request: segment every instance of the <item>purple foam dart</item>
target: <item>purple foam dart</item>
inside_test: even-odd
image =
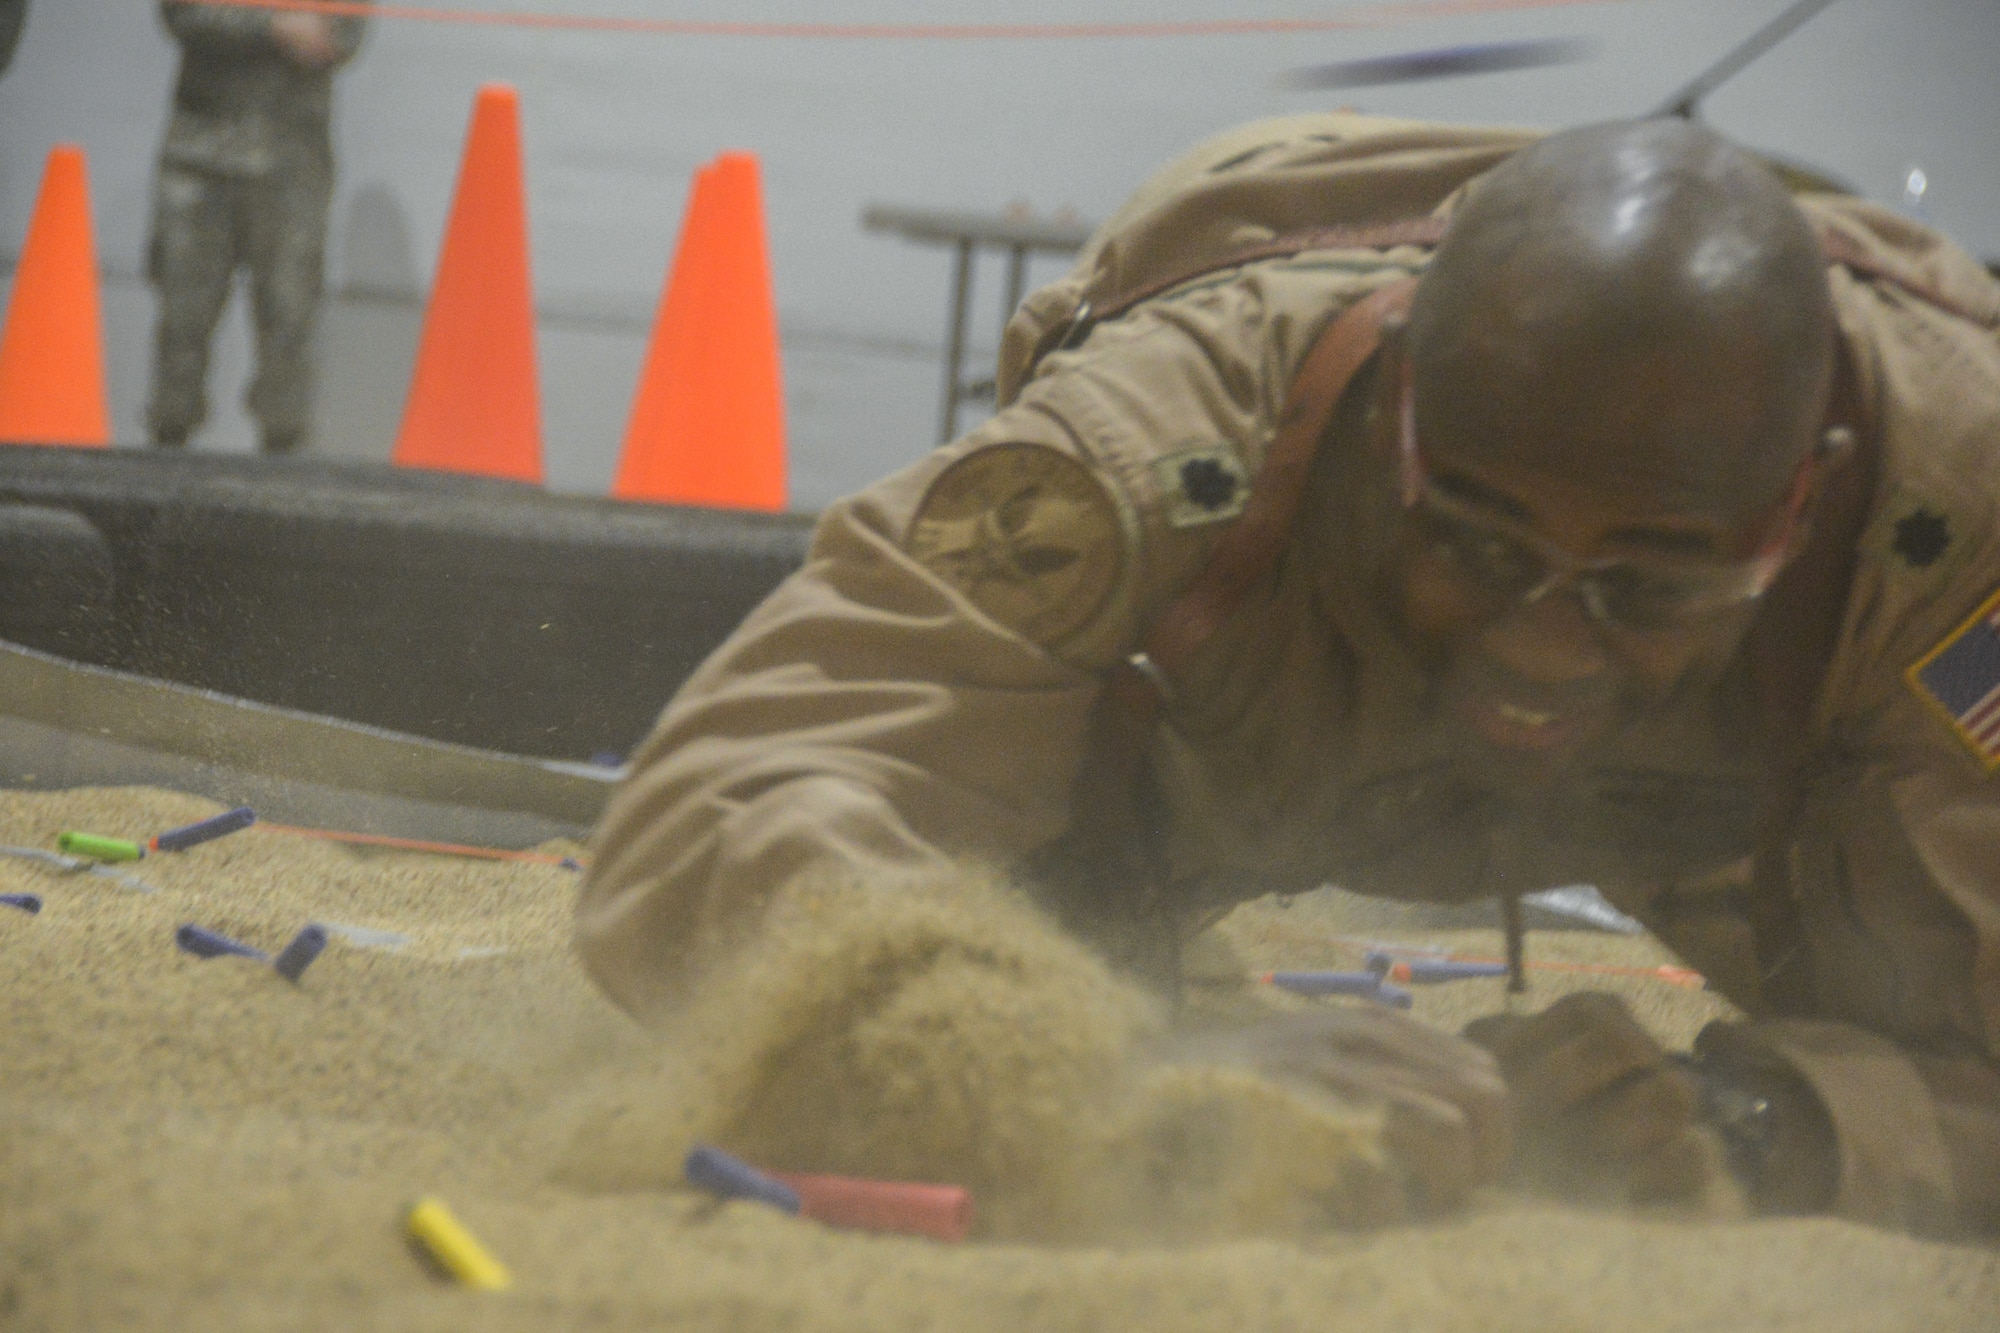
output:
[[[223,837],[251,826],[257,819],[252,807],[243,806],[197,822],[160,833],[150,840],[150,849],[160,852],[180,852],[197,845]]]
[[[290,981],[297,982],[303,973],[320,954],[328,943],[328,932],[319,924],[308,924],[299,931],[273,961],[273,968]]]
[[[795,1215],[801,1209],[800,1197],[792,1188],[739,1159],[710,1146],[696,1145],[686,1156],[684,1171],[689,1182],[725,1199],[741,1198],[758,1200]]]
[[[0,893],[0,904],[18,909],[31,914],[37,914],[42,910],[43,902],[42,897],[29,893]]]
[[[180,925],[176,933],[176,943],[183,950],[202,958],[211,958],[229,955],[240,956],[263,962],[269,962],[269,955],[263,951],[192,923]]]

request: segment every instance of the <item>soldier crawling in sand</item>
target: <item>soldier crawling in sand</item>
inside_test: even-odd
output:
[[[1510,1167],[1662,1201],[1729,1187],[1761,1211],[1829,1212],[1926,1233],[2000,1226],[2000,519],[2000,285],[1952,243],[1906,219],[1842,195],[1792,195],[1753,155],[1680,120],[1608,124],[1550,136],[1322,114],[1258,123],[1213,139],[1151,181],[1100,231],[1069,278],[1032,296],[1009,326],[991,421],[824,514],[808,560],[680,690],[605,815],[579,914],[579,947],[598,980],[630,1011],[668,1023],[787,932],[865,960],[813,990],[729,1133],[830,1170],[1000,1176],[1059,1154],[1060,1115],[1032,1143],[996,1134],[990,1107],[1128,1080],[1158,1197],[1205,1186],[1166,1145],[1197,1102],[1206,1123],[1309,1124],[1330,1106],[1378,1112],[1379,1142],[1358,1145],[1299,1129],[1268,1187],[1325,1221],[1448,1207]],[[1375,895],[1460,901],[1591,881],[1741,1007],[1677,1056],[1602,994],[1478,1023],[1463,1040],[1365,1005],[1174,1039],[1167,1000],[1134,999],[1124,1028],[1070,1026],[1056,994],[1173,995],[1183,946],[1238,901],[1332,882]],[[1149,1069],[1231,1069],[1230,1091],[1162,1093]],[[1090,946],[1029,957],[1009,943],[1025,931]]]

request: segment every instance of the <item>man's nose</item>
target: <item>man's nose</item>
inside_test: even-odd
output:
[[[1490,624],[1481,636],[1481,646],[1491,658],[1529,684],[1557,687],[1579,684],[1601,674],[1609,664],[1608,656],[1577,591],[1572,587],[1556,587],[1542,595],[1520,602]]]

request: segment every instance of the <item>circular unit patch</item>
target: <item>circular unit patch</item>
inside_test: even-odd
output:
[[[984,447],[951,464],[933,481],[918,508],[905,544],[910,555],[994,620],[1042,646],[1060,641],[1087,625],[1106,602],[1118,580],[1124,556],[1123,533],[1116,506],[1099,478],[1084,464],[1059,450],[1036,444],[1014,443]]]

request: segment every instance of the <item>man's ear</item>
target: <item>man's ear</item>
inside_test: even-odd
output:
[[[1824,466],[1838,466],[1855,449],[1856,439],[1854,429],[1844,424],[1833,424],[1826,426],[1814,448],[1815,458]]]
[[[1410,346],[1408,311],[1395,308],[1383,314],[1377,326],[1377,346],[1373,394],[1376,403],[1386,410],[1392,410],[1399,404],[1403,384],[1407,375]]]
[[[1815,457],[1823,468],[1838,467],[1855,454],[1857,444],[1867,431],[1866,407],[1859,374],[1846,339],[1836,334],[1831,383],[1829,387],[1827,407],[1819,438],[1815,445]]]
[[[1393,353],[1400,358],[1407,350],[1409,315],[1407,309],[1391,309],[1383,314],[1378,323],[1378,337],[1383,353]]]

